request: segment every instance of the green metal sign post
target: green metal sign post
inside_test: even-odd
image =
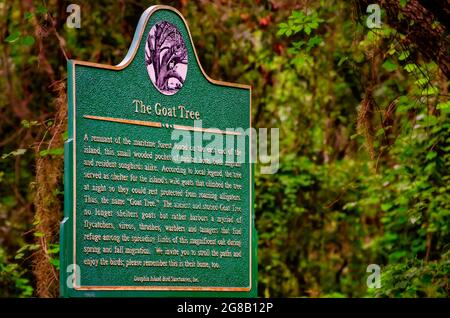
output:
[[[68,61],[69,136],[65,146],[65,205],[64,218],[61,224],[60,280],[61,296],[66,297],[252,297],[257,294],[257,243],[254,225],[252,165],[250,161],[251,91],[249,86],[212,80],[205,74],[198,60],[186,22],[179,12],[168,6],[154,6],[146,10],[141,17],[127,56],[118,66],[111,66],[73,60]]]

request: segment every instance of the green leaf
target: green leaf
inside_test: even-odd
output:
[[[39,5],[36,10],[37,13],[42,14],[46,14],[48,11],[49,10],[45,7],[41,5]]]
[[[399,251],[397,251],[389,255],[389,258],[392,260],[397,261],[406,256],[407,256],[407,252],[403,250]]]
[[[55,246],[55,247],[48,249],[47,252],[49,254],[54,254],[59,253],[59,246]]]
[[[287,29],[279,29],[276,34],[278,37],[279,37],[285,34],[286,30]]]
[[[437,155],[438,154],[434,151],[431,151],[427,153],[426,158],[427,160],[431,160],[435,158]]]
[[[318,36],[313,36],[315,37],[310,38],[308,42],[308,51],[310,50],[321,43],[322,43],[322,38]]]
[[[16,31],[12,33],[7,37],[5,39],[6,42],[13,43],[17,41],[20,37],[20,32],[18,31]]]
[[[60,263],[59,259],[55,258],[50,258],[49,261],[49,263],[58,269],[59,269]]]
[[[22,126],[26,128],[30,128],[30,123],[29,121],[24,119],[24,120],[21,121]]]
[[[25,119],[21,121],[21,125],[25,128],[29,128],[33,126],[37,126],[38,124],[38,122],[36,121],[31,121],[31,122],[27,120],[26,121]]]
[[[33,45],[35,42],[35,38],[33,36],[29,35],[28,35],[23,38],[22,39],[21,43],[24,45],[29,46]]]
[[[384,128],[381,128],[379,129],[378,130],[376,133],[377,138],[378,137],[382,135],[384,135],[385,131]]]
[[[348,57],[346,56],[342,56],[339,61],[338,64],[338,66],[341,66],[344,62],[348,60]]]
[[[410,56],[410,52],[408,51],[402,51],[398,58],[401,61],[405,60]]]
[[[43,157],[50,155],[55,156],[60,156],[64,154],[64,148],[52,148],[54,149],[49,149],[41,150],[39,153],[40,156]]]
[[[309,24],[309,26],[311,29],[315,29],[318,28],[319,24],[317,21],[313,21],[313,22]]]
[[[277,36],[281,36],[285,34],[286,34],[287,30],[289,29],[289,25],[286,23],[281,23],[277,26],[279,26],[279,29],[277,33]]]
[[[294,48],[299,49],[304,45],[307,43],[304,41],[296,41],[298,42],[293,42],[292,44]]]
[[[47,150],[43,150],[39,152],[39,155],[42,157],[46,156],[46,154],[47,156],[49,151]]]
[[[48,149],[40,151],[39,154],[42,157],[49,155],[55,156],[59,156],[64,154],[64,148],[54,148],[52,149]]]
[[[388,52],[389,55],[394,55],[397,51],[394,44],[391,44],[389,49]]]
[[[446,101],[448,102],[444,102],[438,103],[436,108],[440,110],[445,113],[450,113],[450,101]]]
[[[424,96],[437,95],[439,91],[437,87],[434,86],[428,87],[422,90],[422,96]]]
[[[49,150],[49,153],[50,155],[59,156],[64,154],[64,148],[60,147],[62,148],[54,148]]]
[[[427,85],[429,81],[429,79],[427,78],[421,78],[417,80],[416,79],[415,84],[421,87],[423,87]]]
[[[22,253],[28,249],[29,247],[28,243],[27,245],[22,246],[17,252],[18,253]]]
[[[415,69],[416,71],[417,66],[415,64],[409,63],[405,65],[404,68],[406,71],[410,73],[414,71]]]
[[[29,246],[28,244],[28,249],[32,251],[37,250],[41,247],[40,246],[39,244],[30,244]]]
[[[383,68],[389,72],[391,72],[397,69],[397,65],[390,59],[387,59],[382,65]]]
[[[386,212],[387,211],[391,209],[393,205],[389,203],[385,203],[381,204],[381,209]]]
[[[19,253],[15,255],[17,256],[13,257],[17,260],[22,259],[24,255],[23,253]]]
[[[395,241],[398,237],[399,236],[395,233],[389,232],[385,234],[385,239],[389,241]]]

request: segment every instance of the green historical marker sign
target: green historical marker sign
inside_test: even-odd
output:
[[[73,60],[68,61],[69,138],[65,146],[65,212],[61,227],[61,293],[63,297],[154,296],[256,296],[257,279],[256,234],[254,226],[252,165],[250,161],[250,108],[251,90],[249,86],[215,81],[207,76],[199,63],[186,22],[178,11],[166,6],[154,6],[146,10],[140,20],[127,56],[118,66],[111,66]]]

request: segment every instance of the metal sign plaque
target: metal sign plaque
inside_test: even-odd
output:
[[[179,12],[168,6],[153,6],[146,10],[141,17],[127,56],[119,65],[112,66],[73,60],[68,61],[69,138],[65,145],[65,205],[64,218],[61,224],[60,284],[62,297],[89,297],[256,296],[257,265],[253,207],[253,183],[250,144],[251,90],[249,86],[210,80],[200,65],[187,24]]]

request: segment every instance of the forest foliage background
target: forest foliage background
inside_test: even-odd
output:
[[[259,236],[259,296],[326,297],[449,297],[450,241],[449,199],[450,135],[448,89],[450,69],[449,46],[449,6],[447,1],[392,0],[374,1],[382,7],[380,28],[368,28],[366,8],[372,1],[305,0],[207,1],[182,0],[163,2],[178,9],[188,22],[200,60],[207,73],[214,79],[253,85],[253,123],[254,127],[278,127],[280,131],[280,170],[274,175],[256,175],[256,224]],[[0,297],[58,296],[58,227],[62,217],[63,187],[63,147],[67,126],[66,84],[67,78],[66,60],[71,58],[106,64],[117,64],[125,56],[141,13],[155,1],[73,1],[81,6],[81,29],[68,29],[66,8],[72,1],[49,0],[45,1],[0,1]],[[382,286],[376,290],[366,286],[368,264],[378,264],[381,268]]]

